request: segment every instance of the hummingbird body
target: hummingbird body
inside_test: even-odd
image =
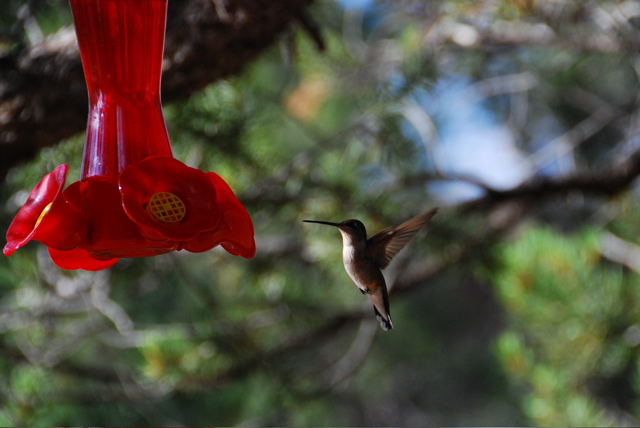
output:
[[[389,330],[394,327],[390,316],[388,294],[385,279],[381,271],[388,265],[391,260],[422,227],[436,214],[438,209],[436,208],[428,212],[413,218],[394,228],[385,229],[368,239],[364,225],[359,220],[351,219],[338,223],[310,220],[303,220],[306,222],[324,224],[334,226],[340,230],[343,240],[343,263],[347,273],[363,294],[367,296],[373,304],[376,316],[384,330]]]
[[[363,235],[356,238],[349,233],[340,229],[343,239],[343,262],[346,271],[361,292],[368,297],[373,304],[376,315],[385,331],[393,328],[390,312],[385,279],[379,266],[372,259],[367,256],[367,248],[366,231]]]

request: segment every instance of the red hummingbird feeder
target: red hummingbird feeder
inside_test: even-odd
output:
[[[63,269],[101,270],[112,266],[119,258],[152,256],[182,249],[193,252],[203,252],[220,245],[231,254],[251,258],[255,255],[254,229],[248,213],[222,178],[213,172],[208,173],[192,168],[173,158],[160,101],[160,85],[163,55],[167,0],[70,0],[89,96],[89,114],[80,180],[64,188],[68,166],[60,165],[38,183],[8,229],[4,254],[8,256],[32,239],[47,245],[53,262]]]

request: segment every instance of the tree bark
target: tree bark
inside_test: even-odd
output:
[[[296,23],[302,25],[319,41],[319,36],[309,26],[304,12],[313,0],[170,0],[169,4],[162,89],[162,101],[171,102],[186,98],[215,80],[237,73],[260,53],[274,43],[278,36],[292,28]],[[30,160],[44,147],[50,146],[85,129],[88,109],[87,92],[73,28],[65,28],[36,45],[27,46],[0,57],[0,182],[3,182],[9,169],[16,164]]]

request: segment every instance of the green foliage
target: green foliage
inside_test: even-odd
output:
[[[640,315],[637,273],[624,273],[620,267],[602,259],[600,248],[600,232],[587,228],[576,236],[560,236],[548,228],[532,227],[515,242],[503,247],[499,256],[503,261],[503,269],[494,277],[498,294],[509,317],[509,327],[496,342],[496,352],[516,383],[526,384],[530,389],[523,403],[523,409],[536,425],[593,426],[615,425],[619,423],[606,409],[606,401],[616,397],[621,400],[628,400],[623,391],[611,391],[617,379],[623,376],[623,382],[637,394],[638,375],[628,373],[628,368],[635,365],[638,357],[635,343],[625,340],[624,330],[632,327]]]

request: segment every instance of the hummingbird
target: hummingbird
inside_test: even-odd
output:
[[[343,237],[343,261],[346,271],[361,292],[368,297],[372,303],[376,317],[385,331],[391,330],[393,326],[389,308],[388,293],[385,280],[381,270],[387,267],[392,259],[425,224],[438,212],[438,207],[412,218],[397,226],[386,229],[367,239],[366,229],[362,222],[356,219],[350,219],[337,223],[325,221],[309,220],[302,220],[305,222],[322,224],[337,227]]]

